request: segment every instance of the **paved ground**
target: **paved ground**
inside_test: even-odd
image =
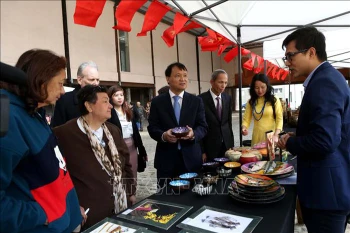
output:
[[[140,133],[145,147],[147,152],[149,161],[146,170],[142,173],[138,173],[138,180],[137,199],[140,200],[145,198],[155,193],[156,191],[156,171],[153,166],[156,143],[153,139],[152,140],[148,134],[147,129],[148,122],[144,122],[144,131]],[[235,145],[239,146],[239,127],[238,129],[239,121],[239,117],[238,113],[233,113],[233,129],[235,141]],[[305,225],[301,225],[296,223],[295,226],[295,233],[300,233],[307,232]],[[350,233],[350,225],[349,223],[347,229],[345,233]],[[248,136],[243,138],[243,140],[251,139]],[[251,132],[251,129],[248,131]]]

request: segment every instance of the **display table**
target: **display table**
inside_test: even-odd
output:
[[[262,205],[260,204],[249,204],[237,202],[228,195],[227,191],[227,187],[232,181],[235,174],[232,177],[224,179],[220,179],[217,184],[211,195],[205,196],[200,196],[194,193],[190,189],[181,193],[172,193],[169,186],[167,191],[164,189],[161,193],[153,195],[147,198],[160,201],[169,202],[185,205],[192,206],[194,207],[176,223],[166,231],[159,228],[143,224],[136,224],[158,232],[179,232],[181,229],[175,226],[185,219],[204,205],[224,210],[227,210],[246,215],[253,215],[263,217],[262,221],[257,226],[252,233],[264,233],[268,232],[275,233],[294,233],[294,224],[296,200],[296,185],[284,185],[286,192],[285,197],[280,201],[275,203]],[[137,223],[131,221],[119,218],[115,216],[115,219],[135,224]]]

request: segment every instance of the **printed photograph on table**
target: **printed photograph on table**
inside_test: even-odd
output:
[[[124,232],[131,233],[137,233],[148,232],[146,231],[147,229],[146,228],[131,224],[122,222],[111,218],[106,218],[96,224],[83,232],[84,233],[120,233]]]
[[[258,224],[262,219],[262,217],[241,214],[229,211],[219,209],[207,206],[203,206],[203,207],[179,224],[176,226],[186,231],[190,232],[213,233],[211,232],[230,233],[251,233]]]
[[[163,202],[149,199],[145,199],[131,208],[126,210],[117,216],[120,218],[122,218],[137,222],[146,224],[167,230],[179,219],[189,211],[193,206],[188,206],[166,202]]]

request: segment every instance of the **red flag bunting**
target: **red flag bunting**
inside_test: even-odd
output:
[[[172,9],[168,6],[164,4],[157,1],[153,1],[149,7],[145,15],[143,25],[141,32],[136,35],[139,36],[146,36],[148,31],[150,31],[156,28],[156,27],[160,21],[169,10],[171,10]]]
[[[287,70],[283,70],[283,73],[281,77],[281,80],[285,80],[289,73]]]
[[[98,19],[102,13],[106,0],[91,1],[83,0],[77,0],[76,2],[76,6],[74,16],[74,23],[82,25],[91,27],[95,27]]]
[[[198,41],[201,46],[201,50],[204,51],[213,51],[217,50],[220,46],[221,45],[226,45],[226,44],[230,45],[234,45],[235,44],[224,36],[208,28],[205,30],[207,30],[208,36],[202,37],[198,37]]]
[[[224,60],[228,63],[238,55],[238,47],[236,47],[232,49],[225,55]]]
[[[130,25],[131,21],[135,14],[137,10],[147,2],[147,0],[132,0],[134,1],[126,0],[122,0],[117,7],[115,12],[115,16],[117,23],[118,24],[112,28],[116,29],[129,32],[131,31],[131,27]]]
[[[275,76],[275,79],[280,80],[281,73],[283,69],[279,68],[278,67],[278,71]]]
[[[257,61],[257,66],[254,70],[254,74],[255,72],[256,74],[261,72],[264,67],[264,59],[260,56],[257,55],[256,57]]]
[[[271,76],[274,80],[275,79],[277,70],[279,68],[277,66],[273,64],[273,69],[271,71]]]
[[[252,52],[244,48],[241,48],[241,53],[243,56],[247,55],[251,53]]]
[[[169,47],[173,46],[175,37],[183,28],[186,23],[186,22],[190,19],[180,13],[177,12],[174,18],[174,20],[173,25],[166,29],[163,33],[162,38],[168,46]]]
[[[256,57],[256,54],[255,54],[251,52],[251,59],[248,60],[248,61],[243,64],[243,68],[247,69],[248,70],[253,70]]]
[[[193,21],[192,21],[189,23],[184,27],[180,30],[180,32],[184,32],[195,28],[201,28],[203,27],[199,24]]]

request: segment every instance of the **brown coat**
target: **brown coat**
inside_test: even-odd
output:
[[[89,227],[107,217],[113,215],[114,205],[113,189],[109,181],[110,178],[97,160],[91,148],[89,138],[79,129],[76,118],[61,126],[54,128],[53,130],[58,139],[58,143],[62,153],[66,160],[67,167],[77,192],[80,204],[85,209],[90,208],[87,221],[83,228]],[[136,192],[136,188],[134,184],[134,179],[129,160],[129,154],[128,149],[124,141],[118,128],[107,121],[106,125],[114,139],[120,158],[122,166],[122,174],[123,182],[126,188],[126,192],[128,197]],[[107,155],[111,161],[111,155],[108,145],[105,148]],[[103,134],[103,140],[108,144],[108,138]]]

